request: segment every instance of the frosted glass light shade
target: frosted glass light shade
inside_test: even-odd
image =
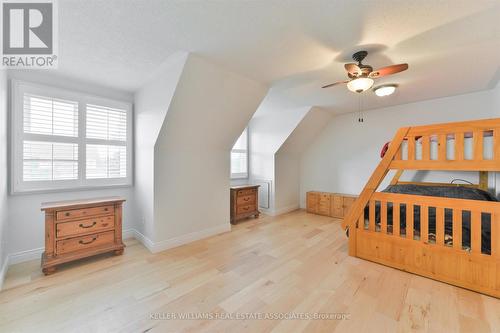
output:
[[[373,86],[374,82],[371,78],[363,77],[359,78],[357,78],[348,82],[347,85],[348,89],[352,91],[352,92],[356,92],[360,93],[365,91],[369,89]]]
[[[396,87],[392,85],[388,85],[390,86],[385,86],[379,87],[374,89],[376,95],[380,97],[387,96],[393,94],[395,91]]]

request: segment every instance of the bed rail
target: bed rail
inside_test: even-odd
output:
[[[452,248],[458,251],[465,251],[474,254],[481,254],[482,235],[482,221],[488,221],[491,234],[488,240],[490,251],[487,255],[500,258],[500,202],[459,199],[424,196],[377,192],[371,198],[368,205],[368,222],[366,226],[364,213],[360,216],[357,227],[372,232],[379,232],[385,235],[390,234],[395,237],[402,237],[427,244],[431,243],[437,246],[444,246]],[[463,231],[462,218],[465,213],[470,223],[469,230],[471,234],[466,236],[470,241],[470,249],[463,248]],[[451,234],[445,234],[445,213],[451,218],[452,230]],[[405,231],[401,230],[401,218],[400,214],[402,205],[405,209]],[[434,210],[435,221],[429,221],[429,210]],[[419,217],[419,230],[415,231],[415,215]],[[435,231],[434,237],[429,237],[430,224],[434,227]],[[378,210],[380,223],[376,223],[376,210]],[[388,211],[392,211],[392,222],[388,218]],[[445,236],[452,237],[445,242]]]
[[[352,233],[356,235],[356,256],[368,260],[376,262],[491,295],[500,298],[500,202],[470,200],[378,192],[373,194],[368,203],[368,212],[360,215],[355,228],[349,230],[350,242]],[[490,229],[490,233],[482,233],[482,227]],[[401,214],[406,215],[403,223]],[[434,213],[429,215],[431,209]]]
[[[390,142],[400,146],[390,165],[390,169],[444,170],[473,171],[500,171],[500,119],[486,119],[484,120],[450,123],[435,125],[411,127],[407,134],[401,142]],[[465,139],[472,139],[471,156],[466,156]],[[437,142],[437,155],[434,160],[431,156],[431,142]],[[486,154],[485,137],[492,141],[489,147],[491,154]],[[417,159],[416,148],[417,144],[421,144],[421,156]],[[451,157],[449,151],[455,152]],[[403,157],[403,150],[407,153]]]

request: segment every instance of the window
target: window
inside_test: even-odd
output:
[[[236,142],[231,151],[231,179],[244,178],[248,178],[248,128],[246,128]]]
[[[12,192],[22,192],[87,188],[121,185],[130,185],[132,178],[131,141],[132,117],[130,104],[17,81],[13,81],[12,94],[12,121],[13,125],[12,138]]]

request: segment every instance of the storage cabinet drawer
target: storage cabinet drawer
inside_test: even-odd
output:
[[[95,207],[79,209],[71,210],[58,211],[56,214],[56,220],[65,220],[85,217],[89,216],[102,215],[114,214],[113,206],[102,206],[98,207]]]
[[[333,217],[337,217],[339,218],[343,217],[343,196],[339,195],[333,195],[331,196],[332,204],[332,209],[331,214]]]
[[[254,189],[245,189],[239,190],[237,191],[237,195],[238,197],[242,196],[251,195],[255,194],[257,190],[253,188]]]
[[[307,212],[316,214],[318,211],[319,195],[318,193],[310,192],[309,192],[308,191],[306,200],[307,200],[306,204]]]
[[[330,198],[330,194],[326,193],[320,193],[319,196],[319,200],[318,204],[317,213],[321,215],[326,215],[326,216],[330,215],[330,204],[331,206]]]
[[[356,198],[352,197],[344,197],[344,201],[343,210],[344,217],[348,215],[352,207],[356,200]]]
[[[250,212],[252,212],[256,211],[256,205],[254,204],[249,204],[251,205],[247,205],[237,206],[236,213],[237,214],[242,214]]]
[[[105,216],[101,217],[97,217],[90,219],[68,222],[56,223],[56,237],[60,238],[68,236],[77,235],[92,232],[97,232],[108,229],[114,229],[114,216]]]
[[[237,205],[242,205],[255,204],[256,197],[254,196],[256,195],[247,195],[245,196],[241,196],[237,197]]]
[[[85,249],[93,247],[110,243],[113,243],[114,239],[114,231],[108,231],[106,232],[79,237],[73,238],[57,241],[56,250],[56,254],[62,254],[66,253]]]

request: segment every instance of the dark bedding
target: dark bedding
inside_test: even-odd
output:
[[[402,185],[391,185],[381,192],[443,197],[465,199],[488,201],[499,201],[488,192],[475,188],[459,186],[455,187],[441,186],[433,186],[404,184]],[[482,237],[481,252],[485,254],[490,254],[491,250],[490,232],[491,232],[491,214],[481,214],[481,227]],[[469,211],[465,210],[462,213],[462,248],[466,250],[470,250],[470,227],[471,215]],[[445,244],[450,246],[453,244],[452,231],[452,209],[445,209]],[[435,242],[436,222],[436,209],[430,206],[428,210],[429,232],[429,242]],[[419,239],[420,235],[420,206],[414,206],[414,237]],[[400,228],[402,236],[406,234],[406,205],[400,204]],[[387,204],[387,216],[388,232],[392,234],[393,220],[393,207],[391,203]],[[380,205],[377,201],[375,208],[375,219],[377,231],[380,229]],[[365,207],[365,228],[368,224],[369,207]]]

